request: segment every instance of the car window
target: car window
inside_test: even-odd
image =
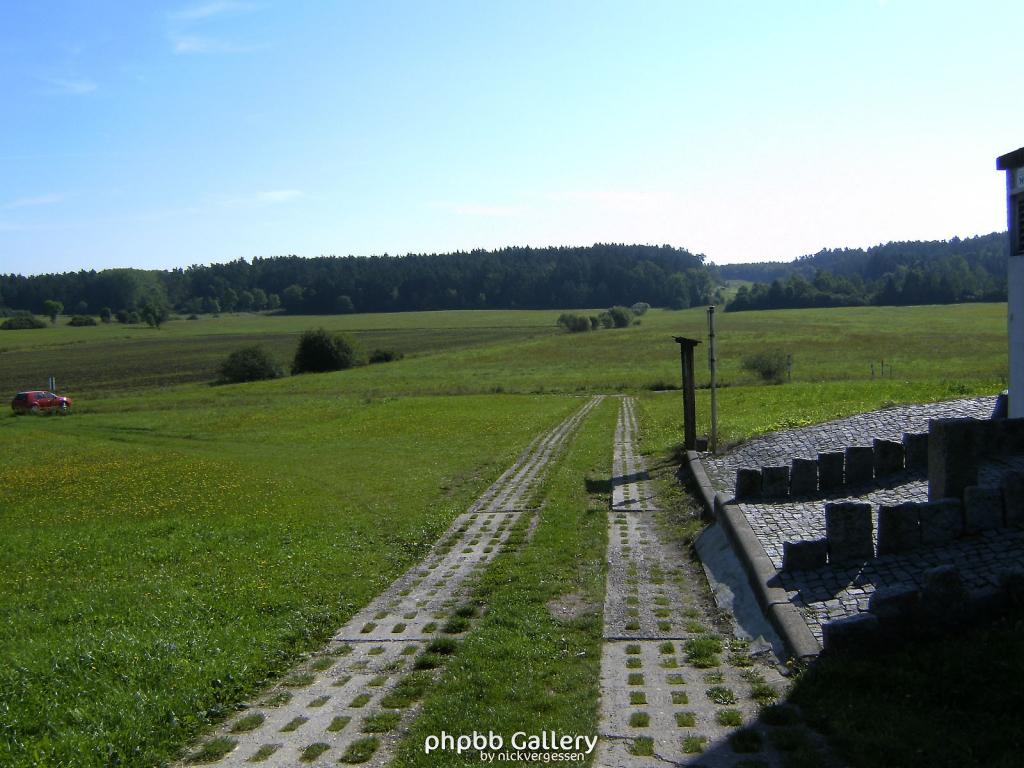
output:
[[[15,395],[15,400],[22,401],[24,401],[28,399],[28,397],[27,393],[19,393]]]

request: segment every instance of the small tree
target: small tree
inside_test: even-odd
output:
[[[112,320],[112,310],[108,307],[102,307],[99,313],[100,320],[104,323],[110,323]]]
[[[302,308],[306,292],[304,288],[297,284],[292,284],[284,289],[281,299],[284,307],[288,312],[295,313],[299,312]]]
[[[160,302],[156,301],[147,301],[142,307],[139,313],[140,317],[151,327],[159,329],[163,322],[167,320],[169,316],[168,308]]]
[[[650,305],[645,302],[636,302],[629,308],[635,315],[640,316],[646,313],[650,309]]]
[[[257,345],[242,348],[232,352],[220,367],[220,376],[222,381],[228,383],[237,383],[277,378],[283,374],[282,368],[269,354],[264,348]]]
[[[333,371],[351,368],[359,362],[360,357],[356,343],[349,337],[343,334],[333,335],[321,327],[321,329],[305,331],[300,338],[291,369],[292,374]]]
[[[56,323],[57,316],[63,312],[64,306],[62,302],[54,300],[47,300],[43,302],[44,312],[50,319],[52,324]]]

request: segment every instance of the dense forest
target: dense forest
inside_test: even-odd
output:
[[[599,244],[588,247],[510,248],[428,255],[302,258],[294,256],[252,259],[162,271],[122,269],[28,276],[0,275],[0,308],[47,314],[46,301],[60,301],[65,312],[81,314],[141,310],[144,306],[159,305],[187,313],[247,311],[280,308],[291,313],[341,313],[486,308],[586,308],[646,302],[652,305],[682,308],[711,301],[718,281],[713,266],[705,265],[703,256],[669,246]]]
[[[741,287],[726,309],[732,311],[763,309],[840,306],[937,304],[976,301],[1005,301],[1008,243],[1006,233],[993,233],[966,239],[954,238],[948,241],[893,242],[865,249],[842,249],[826,250],[785,263],[760,263],[725,265],[718,268],[721,278],[754,281],[756,285]]]
[[[726,279],[754,281],[753,287],[742,286],[727,307],[728,311],[783,308],[944,303],[1005,300],[1008,245],[1005,232],[963,239],[890,243],[869,248],[826,250],[785,263],[759,263],[716,266],[685,250],[668,246],[598,244],[588,247],[510,248],[428,255],[300,258],[292,255],[166,270],[115,269],[29,276],[0,274],[0,315],[24,311],[51,315],[56,301],[67,314],[131,317],[165,316],[168,309],[186,313],[274,310],[308,314],[490,308],[575,309],[641,303],[678,309],[718,301],[717,288]]]

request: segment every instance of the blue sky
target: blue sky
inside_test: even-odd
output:
[[[0,25],[0,272],[30,273],[124,266],[169,267],[255,256],[427,252],[484,247],[632,242],[677,244],[720,263],[790,258],[825,247],[866,246],[890,240],[967,236],[1005,229],[1004,183],[994,157],[1024,145],[1024,112],[1011,33],[1024,21],[1024,3],[1016,2],[555,2],[335,2],[304,0],[201,0],[195,3],[70,2],[6,3]]]

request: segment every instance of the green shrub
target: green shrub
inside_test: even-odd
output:
[[[771,383],[782,383],[788,367],[787,356],[783,351],[776,349],[771,349],[742,358],[741,367],[745,370],[757,374],[763,381]]]
[[[333,335],[326,330],[322,329],[305,331],[300,338],[291,369],[292,374],[315,372],[327,372],[348,369],[359,363],[358,346],[351,338],[343,334]]]
[[[281,367],[269,354],[264,348],[258,345],[239,348],[231,353],[221,365],[219,371],[221,380],[228,383],[237,383],[277,378],[284,374]]]
[[[0,328],[7,330],[18,330],[42,328],[46,327],[44,322],[43,322],[33,315],[25,313],[13,316],[7,319]]]
[[[646,313],[650,309],[650,305],[645,302],[635,302],[630,308],[630,309],[634,315],[640,316]]]
[[[586,316],[572,313],[562,313],[557,320],[557,325],[572,333],[584,332],[592,329],[591,319]]]
[[[97,324],[95,318],[87,315],[75,315],[68,321],[67,325],[76,327],[91,326],[96,326]]]
[[[627,327],[633,323],[633,314],[631,310],[624,306],[613,306],[608,310],[608,314],[611,318],[612,322],[612,327],[619,328]]]

